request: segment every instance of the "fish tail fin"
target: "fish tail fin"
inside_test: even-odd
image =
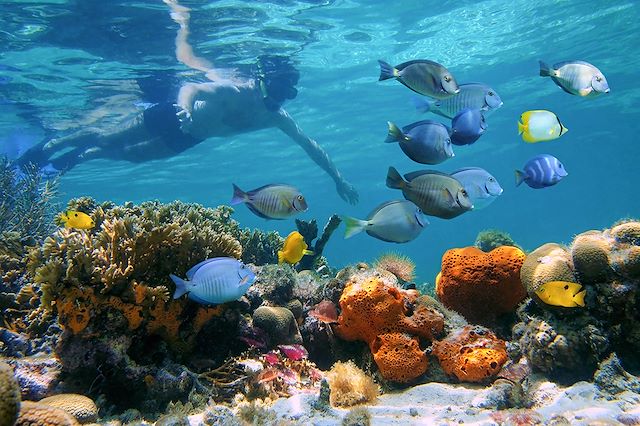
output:
[[[520,135],[527,131],[527,127],[522,121],[518,121],[518,134]]]
[[[380,73],[379,80],[377,81],[381,81],[397,77],[398,75],[398,70],[386,62],[381,60],[378,60],[380,67]]]
[[[548,65],[544,62],[543,61],[539,61],[540,70],[539,72],[540,76],[545,77],[551,76],[552,74],[551,70]]]
[[[346,226],[345,233],[345,239],[347,239],[358,233],[363,231],[367,223],[366,221],[361,220],[351,217],[347,216],[343,216],[343,220]]]
[[[387,137],[384,142],[387,143],[396,143],[403,139],[407,138],[406,137],[398,127],[393,123],[389,121],[388,122],[388,133]]]
[[[515,170],[515,173],[516,187],[522,184],[522,183],[525,179],[526,176],[525,173],[519,170]]]
[[[173,299],[177,299],[179,298],[188,292],[186,282],[182,279],[170,273],[170,277],[176,285],[176,289],[173,296]]]
[[[285,262],[284,255],[285,257],[285,255],[284,251],[280,250],[277,252],[278,260],[278,264],[281,264]]]
[[[310,250],[305,249],[304,251],[303,249],[303,254],[306,255],[315,255],[315,252]]]
[[[403,189],[406,185],[406,183],[402,177],[397,170],[393,167],[389,167],[388,172],[386,179],[386,186],[393,189]]]
[[[586,295],[586,289],[579,292],[573,296],[575,301],[577,305],[581,307],[585,307],[585,303],[584,299]]]
[[[236,185],[232,183],[233,187],[233,194],[232,198],[230,202],[231,205],[236,205],[245,202],[247,199],[247,194],[243,191]]]
[[[430,111],[432,106],[432,101],[430,101],[424,98],[416,97],[418,96],[412,96],[412,101],[417,111],[421,113],[426,113]]]
[[[54,219],[54,223],[59,226],[62,226],[69,227],[68,221],[69,219],[66,213],[67,212],[60,212]]]

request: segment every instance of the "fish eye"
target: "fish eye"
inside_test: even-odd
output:
[[[557,166],[561,169],[564,167],[562,166],[564,165],[560,164]]]
[[[603,79],[599,76],[596,76],[596,81],[601,82],[602,80]]]
[[[444,76],[444,80],[447,82],[450,82],[451,81],[451,77],[449,75],[445,75],[447,76]]]
[[[461,194],[465,196],[467,196],[467,191],[463,189],[462,191],[461,189]]]
[[[489,96],[493,96],[496,94],[492,91],[489,91],[488,94]]]
[[[303,200],[303,196],[302,195],[298,195],[297,198],[298,200],[302,201]]]
[[[490,179],[489,177],[489,182],[494,182],[495,180],[492,176]]]

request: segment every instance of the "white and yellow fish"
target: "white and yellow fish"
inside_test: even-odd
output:
[[[518,123],[518,131],[524,141],[530,143],[553,140],[559,138],[569,130],[563,126],[560,120],[553,112],[545,110],[532,110],[527,111],[522,114]]]

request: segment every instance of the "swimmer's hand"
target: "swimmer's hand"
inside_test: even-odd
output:
[[[350,183],[343,179],[336,183],[336,189],[341,198],[345,201],[353,205],[358,204],[359,198],[357,191],[354,186],[350,184]]]
[[[180,130],[184,133],[188,133],[191,129],[193,124],[192,115],[190,111],[181,106],[176,104],[175,106],[176,110],[176,116],[180,124]]]

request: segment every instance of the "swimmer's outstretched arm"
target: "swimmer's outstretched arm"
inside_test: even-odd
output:
[[[351,204],[356,204],[358,201],[358,194],[354,187],[344,179],[324,149],[314,140],[306,136],[290,115],[281,107],[277,114],[277,127],[286,134],[305,150],[308,156],[330,176],[335,182],[338,193],[343,199]]]

